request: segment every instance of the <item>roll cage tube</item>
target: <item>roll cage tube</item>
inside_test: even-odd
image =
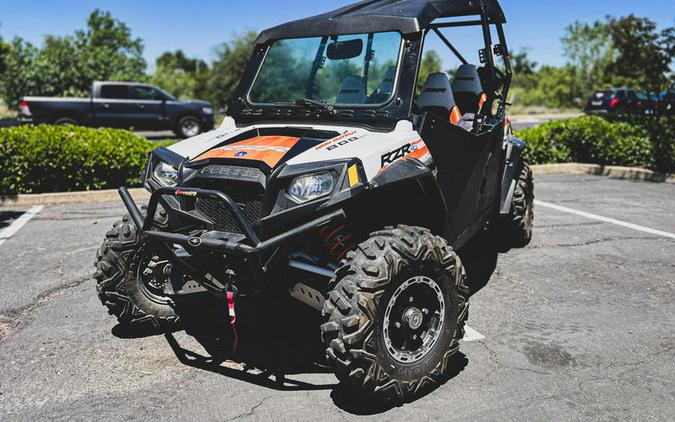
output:
[[[424,38],[432,30],[463,65],[468,63],[464,57],[440,30],[442,28],[477,26],[482,26],[485,48],[482,53],[485,58],[485,63],[489,71],[489,77],[487,89],[488,100],[478,115],[500,118],[505,114],[507,102],[512,76],[512,64],[502,23],[497,21],[491,21],[486,10],[484,0],[480,0],[480,20],[472,20],[431,24],[424,32]],[[505,67],[505,73],[501,72],[495,64],[493,54],[503,56]],[[495,25],[499,41],[498,45],[493,46],[490,25]],[[495,100],[499,100],[500,103],[495,116],[491,116],[491,112]],[[501,93],[497,92],[497,79],[502,81]]]

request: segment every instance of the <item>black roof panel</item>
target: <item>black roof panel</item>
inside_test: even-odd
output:
[[[364,0],[328,13],[283,24],[269,29],[262,32],[257,40],[259,44],[278,39],[322,36],[332,34],[353,34],[357,33],[397,31],[406,34],[419,32],[428,27],[430,23],[439,18],[475,15],[480,14],[480,0]],[[505,18],[503,12],[497,0],[482,0],[485,4],[486,10],[491,23],[505,23]]]

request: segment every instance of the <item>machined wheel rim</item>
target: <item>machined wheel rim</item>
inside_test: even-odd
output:
[[[434,348],[440,337],[444,323],[446,308],[444,295],[439,285],[431,278],[424,276],[417,276],[407,280],[398,287],[388,302],[383,321],[383,328],[384,340],[387,351],[392,358],[398,362],[408,364],[416,362],[422,359]]]
[[[196,136],[199,132],[200,131],[199,124],[196,120],[192,119],[186,119],[182,124],[182,131],[185,136],[188,137]]]

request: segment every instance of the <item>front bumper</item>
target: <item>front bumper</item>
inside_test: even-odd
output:
[[[219,191],[193,188],[171,187],[162,187],[153,192],[150,199],[146,217],[144,217],[126,188],[119,188],[119,194],[134,224],[142,236],[159,245],[167,252],[169,260],[184,273],[189,275],[213,293],[224,294],[223,283],[213,283],[212,277],[193,267],[174,252],[172,245],[178,245],[192,252],[217,252],[226,255],[246,256],[249,264],[258,284],[262,285],[270,268],[263,266],[260,259],[249,259],[271,251],[311,231],[327,225],[340,222],[345,219],[345,212],[341,209],[326,214],[264,241],[260,240],[253,227],[246,219],[237,205],[229,196]],[[244,235],[223,233],[205,232],[199,236],[195,236],[152,230],[154,218],[160,199],[164,196],[199,198],[208,198],[220,202],[232,212]]]

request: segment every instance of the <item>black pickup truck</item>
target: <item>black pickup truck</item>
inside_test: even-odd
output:
[[[214,125],[213,106],[208,102],[193,100],[182,100],[157,87],[141,83],[123,82],[104,82],[98,81],[93,84],[91,96],[87,98],[45,97],[24,97],[21,103],[22,113],[27,120],[35,124],[80,125],[95,127],[108,127],[150,131],[173,130],[180,138],[188,138],[212,129]]]

